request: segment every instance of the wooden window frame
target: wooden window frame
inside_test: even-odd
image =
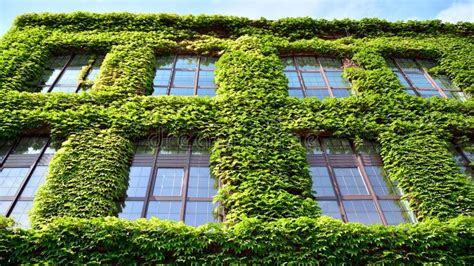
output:
[[[344,222],[350,222],[347,215],[343,202],[350,200],[369,200],[373,201],[375,209],[379,217],[381,222],[386,227],[388,223],[380,203],[381,200],[391,200],[402,201],[402,195],[377,195],[366,171],[366,166],[375,166],[382,167],[383,165],[379,155],[371,154],[363,154],[359,153],[354,144],[350,139],[344,138],[345,140],[349,141],[352,154],[328,154],[324,143],[321,136],[310,140],[317,142],[321,148],[323,154],[316,154],[308,153],[307,157],[310,167],[326,167],[328,171],[330,180],[335,194],[334,196],[321,196],[315,195],[315,199],[318,201],[335,201],[339,208],[339,212]],[[334,168],[357,168],[361,175],[368,193],[367,195],[342,195],[335,173]],[[306,141],[303,137],[302,141]]]
[[[312,97],[308,95],[307,90],[324,90],[324,87],[328,93],[330,98],[338,98],[334,96],[334,89],[344,89],[350,92],[352,88],[352,85],[349,80],[348,83],[351,85],[348,87],[332,87],[327,76],[327,72],[344,72],[344,65],[341,59],[340,61],[341,65],[341,70],[329,70],[324,68],[320,60],[320,57],[314,55],[300,54],[295,54],[291,55],[285,55],[281,57],[283,59],[290,58],[293,64],[294,70],[284,70],[284,72],[296,73],[300,84],[300,88],[294,87],[289,87],[289,89],[298,89],[302,90],[303,94],[303,98]],[[308,86],[304,83],[303,73],[320,73],[323,79],[325,86],[317,89],[308,89]],[[320,68],[316,70],[301,70],[296,62],[296,57],[314,57]],[[338,59],[333,57],[328,57],[332,59]]]
[[[193,167],[210,167],[210,154],[193,154],[192,151],[193,144],[197,142],[197,138],[193,137],[187,138],[186,146],[187,146],[185,154],[161,154],[162,140],[168,137],[160,136],[157,142],[157,146],[153,155],[144,155],[152,158],[151,164],[133,164],[130,166],[143,167],[150,167],[150,171],[148,177],[148,181],[145,196],[139,197],[126,197],[123,201],[136,201],[143,202],[143,206],[141,211],[140,218],[146,218],[147,216],[149,204],[153,201],[167,201],[180,202],[181,206],[179,220],[185,222],[186,210],[187,203],[192,202],[212,202],[214,197],[188,197],[190,170]],[[184,170],[182,180],[181,191],[180,196],[154,196],[153,191],[155,186],[157,171],[161,168],[181,168]],[[220,204],[217,204],[218,212],[217,222],[223,222],[225,215],[224,211]],[[221,186],[221,182],[218,181],[218,190]]]
[[[207,56],[196,55],[182,54],[173,54],[173,61],[170,68],[165,68],[161,67],[155,69],[155,77],[158,70],[166,70],[170,71],[170,75],[166,87],[162,85],[158,85],[152,84],[153,91],[158,88],[166,88],[166,94],[160,95],[154,95],[157,96],[162,96],[166,95],[177,96],[203,96],[198,93],[200,89],[212,89],[217,90],[217,86],[212,87],[208,86],[203,86],[205,87],[199,85],[199,77],[201,71],[211,72],[215,73],[215,68],[211,70],[212,69],[202,69],[201,64],[202,58]],[[190,72],[194,72],[194,82],[193,86],[174,86],[175,73],[179,71]],[[176,65],[177,61],[180,56],[191,56],[196,57],[196,66],[193,68],[177,68]],[[193,95],[177,95],[171,94],[171,88],[186,89],[193,89]],[[217,56],[212,58],[218,58]]]

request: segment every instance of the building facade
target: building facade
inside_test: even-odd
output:
[[[474,24],[470,23],[446,24],[437,21],[394,23],[373,19],[332,21],[307,19],[253,20],[238,17],[69,13],[21,15],[0,43],[0,113],[0,203],[1,219],[0,260],[9,263],[53,262],[152,263],[371,263],[472,263],[474,187],[472,182],[474,125],[472,99],[474,80],[472,60]]]

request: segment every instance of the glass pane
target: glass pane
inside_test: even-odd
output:
[[[14,196],[18,190],[22,182],[26,176],[28,172],[29,168],[4,168],[0,170],[0,196]]]
[[[415,62],[414,60],[410,59],[395,59],[399,66],[405,71],[416,71],[421,72],[418,66]]]
[[[318,140],[313,138],[314,137],[309,137],[304,139],[304,144],[307,149],[308,153],[313,154],[323,154],[322,148]]]
[[[406,88],[405,91],[407,93],[410,95],[415,96],[417,96],[416,92],[414,92],[416,91],[410,88]]]
[[[296,72],[284,72],[284,73],[288,80],[288,87],[295,88],[300,88],[301,86],[300,82],[298,78],[298,76]]]
[[[212,71],[200,71],[199,73],[199,77],[198,81],[199,81],[198,85],[200,86],[209,87],[215,87],[214,78],[214,72]]]
[[[388,59],[387,62],[388,66],[394,71],[399,71],[398,67],[396,65],[392,59]]]
[[[33,201],[18,201],[13,209],[11,214],[10,217],[13,217],[16,222],[17,222],[19,227],[24,228],[26,228],[30,226],[30,222],[28,216],[28,214],[33,205]]]
[[[330,58],[320,57],[319,60],[322,66],[325,70],[341,70],[342,68],[342,61],[334,58]]]
[[[461,91],[444,91],[447,97],[450,98],[456,99],[461,101],[465,101],[466,99],[466,95]]]
[[[189,56],[185,55],[187,56],[178,56],[176,64],[176,67],[177,69],[182,68],[196,68],[197,66],[197,57],[195,56]]]
[[[89,57],[91,56],[87,55],[76,55],[71,62],[66,68],[57,84],[60,85],[72,85],[77,87],[77,86],[79,82],[79,76],[84,66],[88,65]]]
[[[367,155],[379,155],[380,151],[380,147],[376,142],[364,140],[362,144],[357,146],[357,150],[360,154]]]
[[[169,81],[171,74],[171,70],[166,70],[158,69],[157,71],[156,69],[155,76],[153,81],[153,85],[156,86],[167,86],[169,85]]]
[[[170,137],[168,138],[162,138],[160,149],[160,154],[163,155],[169,155],[186,154],[189,146],[189,139],[187,138],[176,138]]]
[[[33,137],[24,137],[26,138],[21,138],[20,141],[13,152],[13,154],[39,154],[44,146],[47,142],[49,138]]]
[[[295,89],[289,88],[288,92],[289,96],[300,98],[304,98],[304,95],[302,89]]]
[[[436,66],[436,63],[430,60],[416,60],[423,68],[428,69],[432,68]]]
[[[338,98],[342,98],[349,97],[350,95],[350,90],[346,89],[332,89],[334,97]]]
[[[156,59],[156,68],[172,68],[173,66],[174,56],[168,55],[166,56],[158,56]]]
[[[455,86],[454,85],[446,75],[439,75],[433,78],[437,85],[443,89],[454,90],[458,91],[460,89]]]
[[[13,140],[0,140],[0,162],[5,157],[10,150],[14,142]]]
[[[60,74],[62,69],[66,64],[71,56],[59,56],[57,57],[52,57],[48,67],[43,72],[40,84],[51,85],[59,75]]]
[[[200,138],[193,140],[192,149],[192,154],[195,155],[209,155],[210,150],[213,144],[212,141],[211,141],[207,139],[198,139]]]
[[[151,168],[152,167],[145,167],[134,166],[130,167],[129,177],[129,181],[127,193],[127,197],[145,197],[148,186],[149,179]]]
[[[55,92],[70,93],[75,93],[77,90],[77,85],[71,86],[57,85],[56,87],[55,85],[51,91],[51,92]]]
[[[181,96],[193,96],[194,94],[194,88],[171,88],[170,93],[170,95]]]
[[[318,200],[318,206],[320,207],[322,215],[324,215],[332,217],[336,219],[342,220],[342,216],[339,210],[339,207],[336,201],[324,201]]]
[[[284,70],[296,70],[292,57],[284,57],[280,59],[282,60],[281,61],[284,67]]]
[[[322,138],[322,141],[326,149],[326,153],[331,154],[353,154],[352,149],[349,140],[340,138]]]
[[[152,94],[153,96],[166,95],[167,95],[167,87],[154,87],[154,90]]]
[[[0,203],[0,215],[2,215],[6,216],[8,209],[11,203],[11,201],[1,200]]]
[[[418,88],[425,88],[432,89],[433,87],[429,80],[422,74],[412,73],[407,73],[407,77],[409,78],[413,85],[417,87]]]
[[[316,97],[320,100],[324,100],[325,98],[329,98],[331,97],[329,92],[328,89],[324,88],[325,89],[308,89],[306,90],[308,97]]]
[[[150,139],[139,140],[135,145],[135,154],[146,154],[151,155],[155,154],[158,146],[159,140],[156,138],[148,138]]]
[[[40,185],[42,185],[45,181],[46,176],[48,172],[48,166],[37,166],[31,176],[21,195],[21,197],[34,197]]]
[[[184,173],[184,168],[158,168],[153,192],[153,196],[180,196],[182,192],[182,184]]]
[[[343,203],[347,216],[349,222],[357,222],[365,224],[380,224],[381,222],[380,218],[377,212],[374,204],[372,200],[355,200],[353,201],[343,201]]]
[[[123,208],[122,207],[122,212],[118,214],[118,217],[130,220],[135,220],[139,218],[141,218],[141,213],[144,205],[144,201],[125,201],[125,204]]]
[[[98,56],[93,65],[92,68],[89,73],[87,77],[88,80],[95,81],[95,80],[100,72],[100,68],[104,59],[104,57],[105,56],[102,55]]]
[[[188,197],[206,197],[210,198],[216,195],[217,191],[214,187],[215,181],[211,176],[209,167],[190,167],[189,181],[188,190]]]
[[[315,57],[303,56],[296,56],[295,59],[297,65],[300,70],[320,70],[320,66]]]
[[[203,96],[214,97],[216,95],[216,91],[215,88],[199,88],[197,92],[198,97],[199,96]]]
[[[193,226],[199,226],[211,222],[216,223],[219,221],[214,218],[213,211],[216,205],[211,202],[186,202],[185,224]]]
[[[440,97],[441,97],[440,92],[439,94],[438,90],[418,90],[418,91],[423,98],[427,98],[435,96]]]
[[[326,167],[311,167],[310,170],[310,174],[312,178],[313,183],[312,186],[312,190],[316,192],[316,196],[335,196],[335,194],[331,181],[328,170]]]
[[[306,86],[307,87],[326,87],[326,85],[324,82],[324,80],[320,72],[303,72],[302,75],[304,83]]]
[[[174,86],[187,86],[194,87],[194,82],[195,72],[193,71],[175,71],[173,83]]]
[[[338,72],[325,72],[326,76],[331,87],[336,88],[350,88],[351,86],[350,82],[345,78],[341,75],[343,75],[343,72],[336,71]]]
[[[179,201],[150,201],[149,204],[146,217],[149,218],[153,217],[157,217],[161,219],[164,219],[178,221],[180,220],[181,202]]]
[[[408,209],[408,205],[406,201],[390,200],[381,200],[380,205],[385,217],[388,224],[391,225],[396,225],[404,223],[415,223],[416,219],[413,213]]]
[[[334,173],[336,177],[337,182],[342,195],[367,195],[369,194],[365,184],[363,178],[360,173],[358,168],[354,167],[349,168],[334,168]]]
[[[218,58],[216,57],[203,57],[205,56],[201,57],[200,65],[200,69],[207,69],[214,70],[215,68],[215,63],[217,62]]]
[[[396,76],[397,74],[398,79],[402,85],[406,88],[411,88],[410,84],[408,82],[403,74],[399,72],[396,72]]]
[[[382,167],[378,166],[367,166],[366,165],[365,170],[369,178],[371,184],[375,192],[375,194],[380,196],[387,195],[401,195],[401,194],[396,187],[389,179]]]

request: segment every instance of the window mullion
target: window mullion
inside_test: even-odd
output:
[[[329,91],[330,96],[334,98],[335,97],[332,90],[328,80],[324,69],[321,63],[320,62],[319,58],[316,57],[316,59],[319,65],[320,69],[320,73],[323,78],[324,81],[328,91]]]
[[[419,90],[410,79],[406,73],[398,63],[395,59],[391,59],[399,70],[400,72],[408,83],[409,83],[410,87],[414,90],[417,95],[417,96],[421,96]]]
[[[438,90],[438,91],[444,98],[448,98],[444,91],[440,88],[428,73],[417,61],[418,60],[414,60],[417,65],[424,75],[428,80],[433,87]]]
[[[306,86],[302,77],[302,75],[301,71],[296,63],[296,60],[294,56],[291,57],[296,70],[297,76],[299,80],[301,87],[301,88],[303,92],[303,97],[308,97],[306,90],[307,90]]]
[[[172,85],[174,81],[174,78],[176,70],[176,66],[178,55],[175,55],[174,58],[173,63],[171,69],[171,73],[170,78],[168,84],[167,92],[166,95],[170,95]]]
[[[194,95],[198,95],[198,85],[199,75],[201,60],[201,56],[199,56],[197,60],[197,66],[195,71],[194,84]]]
[[[322,154],[324,158],[326,166],[328,169],[329,175],[336,195],[337,203],[339,207],[339,210],[342,216],[342,218],[344,222],[348,222],[347,214],[346,213],[342,200],[342,194],[339,188],[339,186],[333,169],[330,163],[326,152],[326,148],[324,143],[322,142],[320,138],[317,140],[320,144],[322,150]]]
[[[71,55],[66,63],[62,68],[59,74],[54,81],[50,86],[47,92],[49,92],[48,93],[52,91],[62,77],[66,69],[71,63],[73,60],[75,56],[74,54],[72,55]]]
[[[15,206],[16,205],[21,194],[25,188],[32,175],[40,160],[43,155],[50,144],[51,140],[49,137],[48,140],[42,148],[40,152],[36,158],[34,162],[30,167],[25,178],[23,180],[19,188],[15,194],[14,199],[10,205],[7,210],[6,217],[10,216]]]
[[[150,173],[146,195],[141,215],[142,218],[145,218],[147,213],[149,203],[152,196],[153,191],[156,180],[157,168],[158,156],[160,151],[162,139],[161,131],[160,133],[157,145],[156,154],[155,154]]]
[[[182,202],[181,203],[180,221],[185,221],[185,211],[187,198],[190,169],[190,165],[192,150],[192,146],[193,140],[191,137],[188,142],[188,146],[189,146],[187,150],[188,154],[186,164],[183,180],[182,186],[181,197]]]
[[[370,181],[370,179],[367,174],[364,167],[362,160],[359,154],[358,154],[352,141],[350,142],[353,153],[355,155],[357,164],[361,174],[363,178],[370,195],[374,203],[376,209],[382,221],[383,225],[387,226],[387,221],[381,207],[377,197]]]

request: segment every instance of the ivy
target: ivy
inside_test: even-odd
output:
[[[413,57],[435,60],[438,64],[430,73],[448,75],[465,93],[473,95],[473,23],[448,24],[437,21],[390,22],[374,19],[329,21],[306,18],[290,18],[273,21],[221,16],[181,16],[169,14],[141,15],[114,13],[101,15],[78,12],[71,14],[29,14],[18,17],[13,27],[0,41],[0,138],[15,138],[24,131],[48,130],[55,139],[66,140],[51,162],[46,182],[37,194],[31,216],[34,229],[12,229],[10,220],[0,216],[0,261],[7,263],[104,263],[119,264],[142,263],[317,263],[324,264],[415,263],[472,264],[473,223],[474,189],[467,176],[463,175],[448,150],[449,142],[457,138],[461,143],[474,133],[474,101],[470,98],[464,102],[436,97],[428,99],[408,96],[385,60],[391,57]],[[208,225],[197,228],[158,219],[131,221],[114,218],[121,210],[126,190],[133,141],[160,128],[173,136],[192,135],[216,140],[211,152],[211,171],[223,183],[216,199],[226,210],[226,225]],[[401,188],[421,223],[414,225],[391,226],[347,224],[322,215],[313,195],[305,148],[297,136],[323,133],[359,140],[377,140],[381,145],[381,155],[390,178]],[[297,99],[287,95],[287,82],[279,56],[303,53],[349,59],[343,72],[353,85],[352,98],[319,100],[315,98]],[[151,96],[155,55],[172,53],[220,55],[216,70],[217,97]],[[77,94],[51,93],[33,93],[35,82],[41,75],[47,61],[51,56],[72,53],[106,54],[99,76],[93,85],[83,79],[92,62],[83,69],[78,79],[88,91]]]

